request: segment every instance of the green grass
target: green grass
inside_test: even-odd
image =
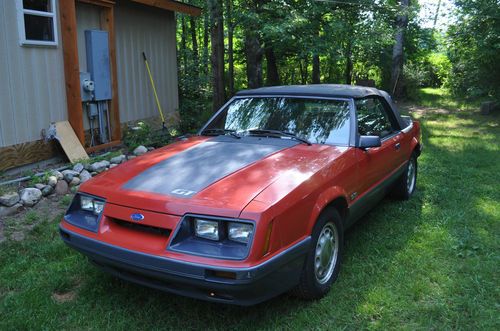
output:
[[[500,330],[500,289],[499,285],[500,245],[500,144],[500,118],[462,111],[438,112],[418,112],[423,127],[424,151],[419,161],[418,191],[410,201],[403,202],[387,199],[346,233],[345,259],[339,278],[326,298],[313,302],[305,302],[286,295],[254,307],[244,308],[208,303],[163,293],[118,280],[95,269],[85,258],[66,247],[58,237],[57,226],[58,218],[38,224],[23,242],[7,241],[0,245],[0,330],[37,329],[109,329],[114,330],[153,329],[257,329],[428,330]]]

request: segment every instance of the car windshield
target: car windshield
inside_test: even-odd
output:
[[[206,126],[204,132],[217,132],[221,134],[232,132],[242,135],[250,135],[261,134],[265,131],[282,132],[288,134],[281,137],[290,138],[290,134],[295,135],[312,143],[339,145],[347,145],[349,141],[350,121],[349,102],[346,100],[291,97],[246,97],[235,99]]]

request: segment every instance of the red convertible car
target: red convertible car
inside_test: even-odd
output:
[[[408,199],[415,190],[418,158],[422,148],[419,123],[399,114],[388,94],[373,88],[338,85],[310,85],[260,88],[240,92],[221,108],[195,136],[185,138],[122,164],[82,184],[60,225],[60,234],[65,243],[89,257],[92,262],[107,272],[127,280],[157,289],[195,298],[240,305],[253,305],[290,290],[303,298],[314,299],[324,296],[338,276],[342,259],[344,231],[372,207],[390,191],[402,199]]]

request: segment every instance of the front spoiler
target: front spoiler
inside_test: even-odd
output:
[[[66,229],[60,224],[60,234],[66,244],[87,256],[98,266],[105,271],[123,279],[160,290],[198,299],[245,306],[253,305],[262,302],[287,291],[298,284],[306,254],[310,246],[311,238],[307,238],[268,260],[256,266],[245,268],[227,268],[186,262],[148,254],[130,250],[91,239]],[[214,276],[214,270],[235,273],[234,279],[222,278]]]

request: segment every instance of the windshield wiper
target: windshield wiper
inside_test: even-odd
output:
[[[218,128],[213,128],[211,129],[206,129],[201,132],[201,135],[216,135],[214,136],[220,135],[224,135],[228,134],[233,137],[237,139],[241,139],[241,136],[237,134],[235,130],[224,129]]]
[[[254,129],[252,130],[248,130],[247,132],[252,135],[282,136],[291,138],[306,144],[310,146],[313,144],[307,140],[308,139],[302,138],[291,132],[278,130],[266,129]]]

